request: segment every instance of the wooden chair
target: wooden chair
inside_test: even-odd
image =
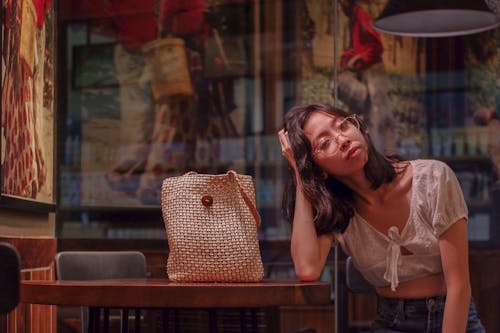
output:
[[[8,243],[4,242],[0,242],[0,314],[6,314],[13,310],[19,304],[20,290],[20,262],[21,262],[19,253],[15,247]]]
[[[64,251],[57,253],[55,258],[56,276],[58,280],[92,280],[113,279],[136,278],[147,278],[146,261],[144,254],[138,251]],[[100,316],[101,309],[97,308],[90,312],[88,307],[82,307],[81,312],[81,325],[82,333],[88,333],[88,317],[94,315]],[[121,323],[122,331],[127,331],[129,318],[128,313],[128,309],[121,309]],[[140,332],[140,310],[135,308],[135,332]],[[105,326],[109,326],[109,309],[104,309],[104,320]]]

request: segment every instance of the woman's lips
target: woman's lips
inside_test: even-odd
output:
[[[346,159],[350,159],[356,157],[360,152],[361,151],[359,147],[352,147],[348,152],[346,158]]]

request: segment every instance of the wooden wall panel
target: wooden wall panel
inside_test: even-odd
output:
[[[53,260],[56,253],[56,239],[9,239],[1,238],[0,241],[8,242],[15,246],[20,253],[21,261],[21,280],[55,280],[54,264]],[[57,333],[56,320],[56,306],[29,304],[20,303],[12,312],[7,315],[0,315],[0,332],[11,333]]]

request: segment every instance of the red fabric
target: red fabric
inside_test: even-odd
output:
[[[117,40],[128,49],[139,49],[143,44],[156,38],[157,36],[158,28],[157,19],[153,10],[155,0],[143,0],[139,1],[135,0],[112,0],[110,7],[108,10],[113,19],[117,29]]]
[[[163,21],[163,29],[165,33],[172,33],[175,35],[189,35],[203,32],[205,29],[204,13],[206,10],[205,0],[200,0],[180,1],[178,0],[164,0],[163,3],[162,13]]]
[[[86,0],[86,9],[91,13],[91,17],[112,17],[115,27],[117,40],[128,49],[139,49],[145,43],[157,38],[158,34],[158,19],[156,13],[154,12],[155,0],[112,0],[108,1],[109,5],[106,8],[104,0]],[[206,7],[204,0],[191,0],[187,1],[171,0],[163,0],[161,6],[162,30],[164,36],[170,34],[183,37],[181,36],[203,33],[207,30],[204,18],[204,14]]]
[[[352,57],[360,55],[360,59],[354,63],[354,69],[359,70],[363,70],[371,65],[382,61],[383,47],[380,36],[372,27],[372,18],[368,12],[359,5],[354,5],[353,10],[353,21],[351,33],[352,43],[352,48],[345,51],[342,55],[340,63],[342,69]]]
[[[12,12],[12,0],[7,0],[7,2],[5,6],[6,10],[5,17],[5,22],[6,28],[11,28],[10,23]]]
[[[36,11],[37,19],[37,26],[41,28],[43,26],[44,22],[45,15],[45,11],[50,8],[51,2],[51,0],[32,0]]]

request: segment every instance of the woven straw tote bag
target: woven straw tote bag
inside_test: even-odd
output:
[[[170,280],[180,282],[257,282],[263,279],[263,268],[258,239],[258,230],[260,219],[255,203],[255,191],[252,177],[248,175],[241,175],[229,170],[226,174],[213,175],[189,172],[181,176],[167,178],[162,182],[161,199],[161,206],[169,247],[169,255],[167,261],[167,275]]]

